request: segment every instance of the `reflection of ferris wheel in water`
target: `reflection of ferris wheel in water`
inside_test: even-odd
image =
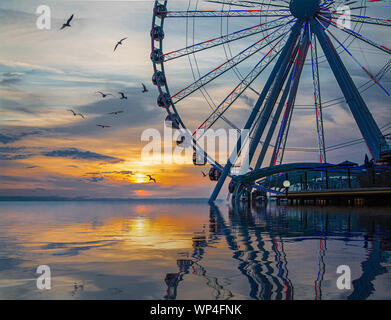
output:
[[[353,1],[305,0],[278,1],[266,0],[214,0],[201,3],[197,0],[193,6],[191,0],[180,10],[169,9],[166,1],[155,1],[151,38],[152,48],[151,58],[154,68],[153,82],[159,90],[158,105],[168,112],[166,124],[180,130],[191,129],[193,136],[184,134],[177,142],[178,146],[193,146],[195,164],[211,164],[210,179],[218,182],[211,200],[215,200],[227,176],[232,177],[240,154],[243,150],[247,164],[234,174],[247,176],[265,166],[273,167],[282,163],[286,151],[304,151],[317,152],[320,163],[325,163],[327,151],[350,146],[356,143],[365,142],[373,158],[379,159],[381,152],[390,149],[381,130],[390,129],[389,124],[379,129],[361,94],[371,87],[377,87],[381,93],[390,96],[390,91],[380,82],[391,66],[388,55],[391,51],[383,39],[373,40],[363,32],[364,27],[386,29],[391,26],[391,19],[378,17],[379,9],[373,2],[385,2],[380,0]],[[347,103],[363,138],[327,148],[325,144],[323,120],[323,109],[342,103]],[[221,164],[204,152],[197,141],[201,137],[197,133],[220,127],[249,130],[249,138],[238,136],[235,157],[231,156],[226,164]],[[317,139],[317,148],[300,147],[288,148],[287,141],[294,109],[314,109],[315,135]],[[168,77],[168,71],[175,69],[175,63],[187,58],[194,81],[172,92],[167,82],[176,77]],[[323,96],[325,89],[321,84],[319,70],[323,64],[329,67],[343,96],[326,101]],[[382,55],[377,64],[382,66],[377,73],[370,72],[368,66],[363,66],[367,60],[361,49],[363,59],[359,59],[351,45],[356,43],[363,44],[374,53]],[[303,70],[307,64],[309,70],[312,100],[310,104],[297,105],[300,78],[305,78]],[[178,30],[185,33],[186,45],[176,50],[163,49],[163,40],[168,41],[162,28],[173,30],[172,38],[177,39]],[[358,67],[367,79],[357,87],[341,58],[344,54]],[[251,102],[251,109],[245,116],[236,106],[244,101]],[[196,112],[190,112],[185,106],[194,104],[193,98],[198,95],[205,100],[201,103],[197,100]],[[218,30],[220,35],[204,39],[203,35]],[[214,98],[215,92],[224,88],[223,98]],[[264,161],[269,148],[272,152],[269,164]],[[195,34],[196,24],[201,30],[202,36]],[[207,65],[217,58],[221,60],[215,65]],[[206,65],[210,68],[205,72],[199,70]],[[203,116],[197,124],[196,119],[199,114]],[[178,21],[185,21],[183,28]],[[223,55],[215,53],[222,49]],[[214,7],[204,9],[205,5]],[[369,15],[372,7],[374,14]],[[203,159],[200,163],[198,155]]]

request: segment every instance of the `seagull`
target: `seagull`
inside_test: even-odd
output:
[[[107,113],[111,115],[115,115],[125,112],[121,110],[119,111],[118,111]]]
[[[70,23],[74,16],[73,14],[72,14],[69,19],[68,19],[66,23],[63,24],[60,30],[61,30],[67,27],[71,27]]]
[[[71,109],[68,109],[70,110],[66,110],[72,112],[73,116],[79,116],[83,118],[84,119],[85,119],[84,115],[83,115],[80,113],[75,113],[75,111]]]
[[[108,128],[112,126],[104,125],[96,124],[96,126],[100,127],[104,129],[104,128]]]
[[[126,97],[125,94],[122,92],[117,92],[121,95],[121,99],[120,97],[121,101],[123,99],[127,99],[127,95]]]
[[[204,177],[208,176],[202,171],[201,172],[203,176]]]
[[[144,93],[149,91],[148,90],[144,84],[142,82],[143,90],[142,92]]]
[[[154,179],[151,175],[147,175],[148,178],[149,176],[149,181],[154,181],[152,182],[156,183],[156,179]]]
[[[117,43],[115,46],[114,51],[116,51],[117,47],[120,45],[122,45],[122,41],[126,40],[127,38],[127,37],[122,39],[118,42]]]
[[[110,95],[111,96],[113,95],[109,93],[110,94],[105,94],[100,91],[97,91],[99,92],[95,92],[101,94],[103,99],[104,98],[105,98]]]

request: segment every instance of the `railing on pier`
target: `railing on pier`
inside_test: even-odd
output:
[[[286,173],[279,173],[264,178],[257,183],[266,188],[280,190],[287,190],[283,186],[283,182],[287,179],[290,183],[289,192],[301,192],[333,190],[380,188],[391,187],[391,170],[389,166],[385,165],[367,165],[359,166],[347,163],[344,165],[322,165],[318,168],[306,168],[300,169]]]

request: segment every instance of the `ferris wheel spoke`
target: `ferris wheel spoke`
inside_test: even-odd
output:
[[[176,11],[161,11],[158,13],[166,18],[205,18],[228,17],[274,17],[283,16],[290,12],[289,9],[266,10],[260,9],[249,9],[245,10],[198,10]]]
[[[350,35],[354,36],[354,37],[363,41],[370,45],[379,49],[389,54],[391,54],[391,49],[390,49],[383,45],[377,43],[371,40],[357,32],[356,32],[337,23],[333,21],[320,16],[319,18],[323,21],[326,22],[330,22],[333,27],[337,28]]]
[[[338,1],[331,1],[334,3],[339,4],[343,4],[347,6],[349,6],[357,3],[360,1],[355,1],[357,0],[347,2],[346,0],[340,0]]]
[[[360,23],[371,24],[385,26],[391,26],[391,19],[363,16],[351,14],[349,15],[345,13],[333,12],[332,13],[332,18],[337,19],[341,17],[342,16],[348,16],[350,19],[350,21]]]
[[[325,27],[319,19],[315,17],[315,18],[321,27],[330,34],[333,39],[349,54],[352,58],[364,71],[388,96],[391,96],[389,92],[385,89],[377,79],[363,66],[350,52],[336,37],[333,33],[332,33],[326,28]]]
[[[220,4],[243,7],[254,7],[254,5],[248,4],[247,4],[243,1],[226,1],[220,0],[222,1],[216,0],[209,0],[205,2]]]
[[[216,108],[197,129],[193,134],[193,136],[200,130],[202,129],[206,131],[213,126],[234,103],[246,90],[255,80],[270,64],[281,52],[285,43],[281,38],[269,51],[255,66],[239,84],[230,92]],[[270,54],[273,52],[274,50],[274,54]]]
[[[287,65],[289,57],[293,50],[297,40],[299,31],[302,26],[302,21],[297,21],[291,31],[289,37],[286,42],[264,86],[244,126],[244,130],[250,130],[259,113],[260,109],[263,104],[268,91],[269,91],[274,82],[275,78],[279,75],[280,69]],[[247,139],[247,137],[239,136],[235,147],[225,166],[212,194],[209,199],[209,203],[214,202],[219,194],[223,186],[226,179],[229,175],[233,165],[236,159],[236,155],[240,154],[242,147]]]
[[[315,35],[310,31],[310,50],[312,71],[314,94],[315,113],[317,133],[318,137],[319,157],[320,163],[327,163],[326,153],[325,140],[324,136],[323,115],[321,94],[320,85],[319,67],[318,62],[318,57],[316,39]]]
[[[294,51],[291,55],[291,59],[286,69],[284,78],[287,78],[285,86],[276,110],[274,114],[271,118],[271,123],[267,134],[263,143],[260,140],[260,144],[262,144],[262,148],[255,166],[254,170],[261,168],[266,154],[269,148],[275,148],[275,146],[271,144],[271,140],[275,132],[276,127],[282,111],[285,105],[289,95],[291,87],[291,83],[293,79],[293,75],[294,71],[291,70],[296,56],[299,49],[299,45],[297,45]],[[289,72],[291,72],[292,76],[288,76]],[[270,97],[270,95],[267,96]]]
[[[349,9],[352,10],[366,9],[369,7],[367,6],[358,6],[360,7],[355,7]]]
[[[209,0],[205,2],[216,3],[226,5],[236,6],[245,7],[254,7],[265,6],[278,7],[289,8],[289,6],[285,5],[268,3],[264,2],[251,1],[239,0],[231,0],[227,1],[221,0]]]
[[[383,136],[372,115],[364,101],[350,75],[335,48],[331,39],[332,35],[330,31],[325,32],[325,28],[319,20],[315,17],[314,19],[311,19],[311,25],[321,46],[336,80],[345,98],[353,117],[359,128],[361,133],[367,144],[369,152],[374,159],[378,159],[380,154],[384,147],[388,149],[389,147]]]
[[[325,2],[325,5],[327,2],[327,6],[331,6],[329,5],[334,4],[337,6],[341,6],[342,5],[346,6],[350,6],[354,4],[361,4],[362,2],[361,0],[359,1],[354,1],[346,2],[346,0],[338,0],[340,1],[335,1]],[[367,8],[367,6],[361,6],[363,7],[350,8],[350,10],[360,9],[363,8]],[[367,1],[365,2],[370,2],[368,1]]]
[[[331,5],[336,3],[336,1],[325,1],[319,5],[321,6],[319,7],[323,7],[326,8],[330,6],[331,6]]]
[[[264,6],[280,7],[289,8],[289,5],[276,4],[270,3],[260,2],[256,1],[242,0],[242,2],[243,2],[254,5],[255,6],[266,5]],[[286,4],[288,3],[284,1],[279,1]]]
[[[255,54],[272,43],[281,38],[287,33],[286,26],[284,26],[277,29],[270,34],[262,38],[247,48],[242,51],[232,58],[226,61],[191,84],[170,97],[171,101],[175,104],[220,76],[226,72]]]
[[[280,21],[283,19],[292,15],[287,15],[271,21],[255,25],[244,29],[238,30],[227,35],[222,36],[217,38],[213,38],[184,48],[166,53],[161,55],[164,59],[164,61],[168,61],[172,60],[214,47],[221,45],[247,37],[263,32],[271,30],[285,25],[291,23],[294,19],[289,20],[291,21],[286,22]]]

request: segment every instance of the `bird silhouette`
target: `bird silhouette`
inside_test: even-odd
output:
[[[105,94],[100,91],[95,92],[98,93],[102,95],[102,98],[106,98],[108,96],[112,96],[112,94],[108,93],[109,94]]]
[[[108,128],[112,126],[106,125],[104,125],[96,124],[96,126],[100,127],[104,129],[104,128]]]
[[[204,177],[208,176],[202,171],[201,172],[203,176]]]
[[[154,179],[151,175],[147,175],[148,178],[149,176],[149,181],[154,181],[152,182],[156,183],[156,179]]]
[[[116,115],[125,112],[121,110],[120,111],[116,111],[108,113],[108,114],[112,115]]]
[[[127,99],[127,96],[122,92],[118,92],[121,96],[120,100],[121,99],[122,100],[123,99]]]
[[[142,93],[143,91],[143,93],[148,92],[148,90],[145,85],[145,84],[142,83],[143,89]]]
[[[68,18],[67,22],[63,24],[60,30],[62,30],[67,27],[71,27],[70,23],[74,16],[73,14],[69,17],[71,18]]]
[[[121,43],[128,38],[127,37],[125,38],[124,38],[117,42],[116,46],[115,44],[114,52],[115,52],[118,46],[123,44]]]
[[[76,113],[74,110],[70,109],[68,110],[66,110],[72,112],[73,116],[79,116],[83,118],[84,119],[85,119],[84,115],[83,115],[80,113]]]

